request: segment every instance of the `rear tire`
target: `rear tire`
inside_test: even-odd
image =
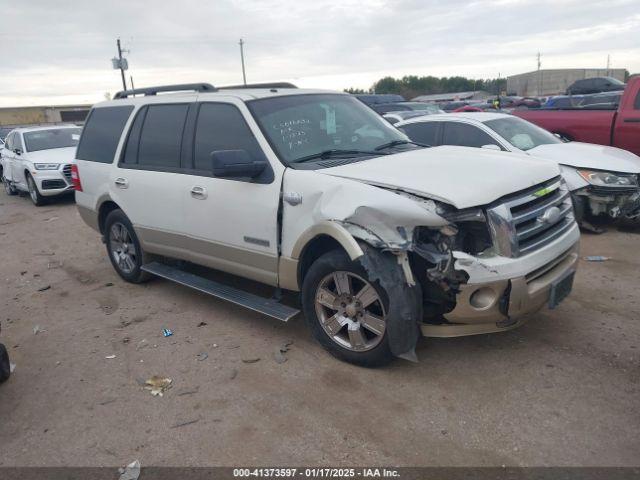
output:
[[[7,195],[12,196],[16,195],[18,192],[17,188],[7,179],[5,178],[3,174],[2,175],[2,181],[5,191]]]
[[[147,281],[151,278],[150,274],[141,270],[141,266],[149,262],[150,256],[143,251],[134,229],[130,221],[121,209],[117,209],[110,212],[105,219],[104,228],[105,243],[108,255],[113,267],[121,278],[130,283],[142,283]]]
[[[26,177],[29,193],[30,198],[35,206],[39,207],[45,204],[45,198],[41,195],[33,178],[30,174],[27,174]]]
[[[11,373],[10,370],[10,363],[8,353],[5,346],[2,344],[0,344],[0,383],[4,382],[9,378]]]
[[[343,251],[335,250],[323,255],[312,264],[304,279],[302,289],[302,301],[305,320],[313,335],[320,344],[333,355],[341,360],[365,367],[377,367],[389,364],[394,358],[389,345],[386,327],[386,312],[388,308],[388,297],[386,292],[377,281],[371,282],[366,271],[360,264],[353,261]]]

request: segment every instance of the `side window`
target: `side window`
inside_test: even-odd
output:
[[[219,103],[202,103],[198,114],[194,145],[194,168],[198,170],[211,171],[211,152],[222,150],[246,150],[254,160],[263,159],[264,155],[253,134],[246,123],[240,111],[234,105]]]
[[[443,145],[452,145],[472,147],[481,147],[484,145],[498,145],[496,141],[490,136],[478,128],[474,126],[462,123],[454,122],[444,122],[444,128]]]
[[[421,123],[414,123],[405,125],[399,128],[402,131],[413,141],[423,144],[434,146],[436,146],[438,129],[439,122],[423,122]]]
[[[18,132],[15,132],[13,137],[12,144],[12,150],[19,149],[23,152],[24,152],[24,146],[22,141],[21,136]]]
[[[636,96],[634,103],[634,109],[636,110],[640,110],[640,90],[639,90]]]
[[[124,153],[120,162],[127,165],[137,164],[138,158],[138,151],[140,140],[140,134],[143,122],[147,111],[147,107],[143,107],[138,111],[131,127],[128,135]]]
[[[171,104],[167,105],[148,105],[142,128],[138,149],[138,164],[142,166],[169,168],[180,168],[180,155],[183,132],[188,109],[188,104]]]
[[[94,161],[102,163],[112,163],[124,127],[134,107],[132,106],[120,106],[116,107],[106,107],[93,109],[90,114],[86,124],[83,129],[79,144],[77,149],[76,158],[82,160]]]

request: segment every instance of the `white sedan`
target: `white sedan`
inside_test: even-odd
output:
[[[514,152],[558,163],[563,176],[572,194],[576,215],[582,226],[593,231],[601,231],[590,223],[591,219],[600,215],[612,218],[623,217],[640,221],[640,157],[628,151],[612,147],[578,142],[565,142],[549,132],[523,119],[506,114],[481,112],[465,112],[417,117],[396,123],[395,126],[409,136],[412,141],[433,146],[442,145],[456,145]]]
[[[1,152],[0,169],[0,175],[7,194],[14,195],[20,191],[28,192],[31,199],[36,206],[44,205],[46,198],[73,192],[73,185],[71,179],[71,165],[74,161],[76,148],[80,137],[81,128],[74,126],[47,126],[45,127],[29,127],[17,128],[8,134]]]

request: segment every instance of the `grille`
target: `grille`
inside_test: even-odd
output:
[[[516,257],[528,254],[544,246],[558,238],[572,227],[575,223],[570,195],[566,187],[559,178],[506,198],[504,202],[487,210],[491,232],[495,244],[500,254],[509,257]]]
[[[71,182],[71,164],[65,164],[63,168],[63,174],[66,179],[70,184]]]
[[[622,187],[611,187],[591,185],[590,188],[591,193],[604,196],[627,195],[636,193],[640,191],[640,187],[636,186]]]

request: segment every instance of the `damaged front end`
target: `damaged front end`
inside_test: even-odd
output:
[[[640,219],[640,187],[628,187],[624,188],[616,187],[599,187],[591,185],[582,189],[572,192],[572,194],[578,215],[583,219],[591,217],[595,217],[604,216],[613,219],[623,218],[636,219]]]
[[[459,210],[449,205],[398,191],[393,192],[412,199],[430,215],[430,225],[422,219],[400,222],[394,214],[385,214],[362,207],[340,224],[352,234],[372,248],[366,248],[360,261],[373,279],[377,280],[399,300],[396,309],[390,308],[389,324],[389,339],[394,354],[407,357],[407,352],[412,352],[419,335],[449,337],[502,331],[520,325],[525,317],[545,306],[556,306],[549,298],[555,294],[556,285],[565,279],[562,287],[569,290],[578,257],[578,232],[567,188],[558,178],[544,184],[502,199],[489,206]],[[417,325],[409,310],[402,310],[402,305],[412,303],[416,295],[420,295],[420,318]],[[379,258],[386,258],[384,265]]]

